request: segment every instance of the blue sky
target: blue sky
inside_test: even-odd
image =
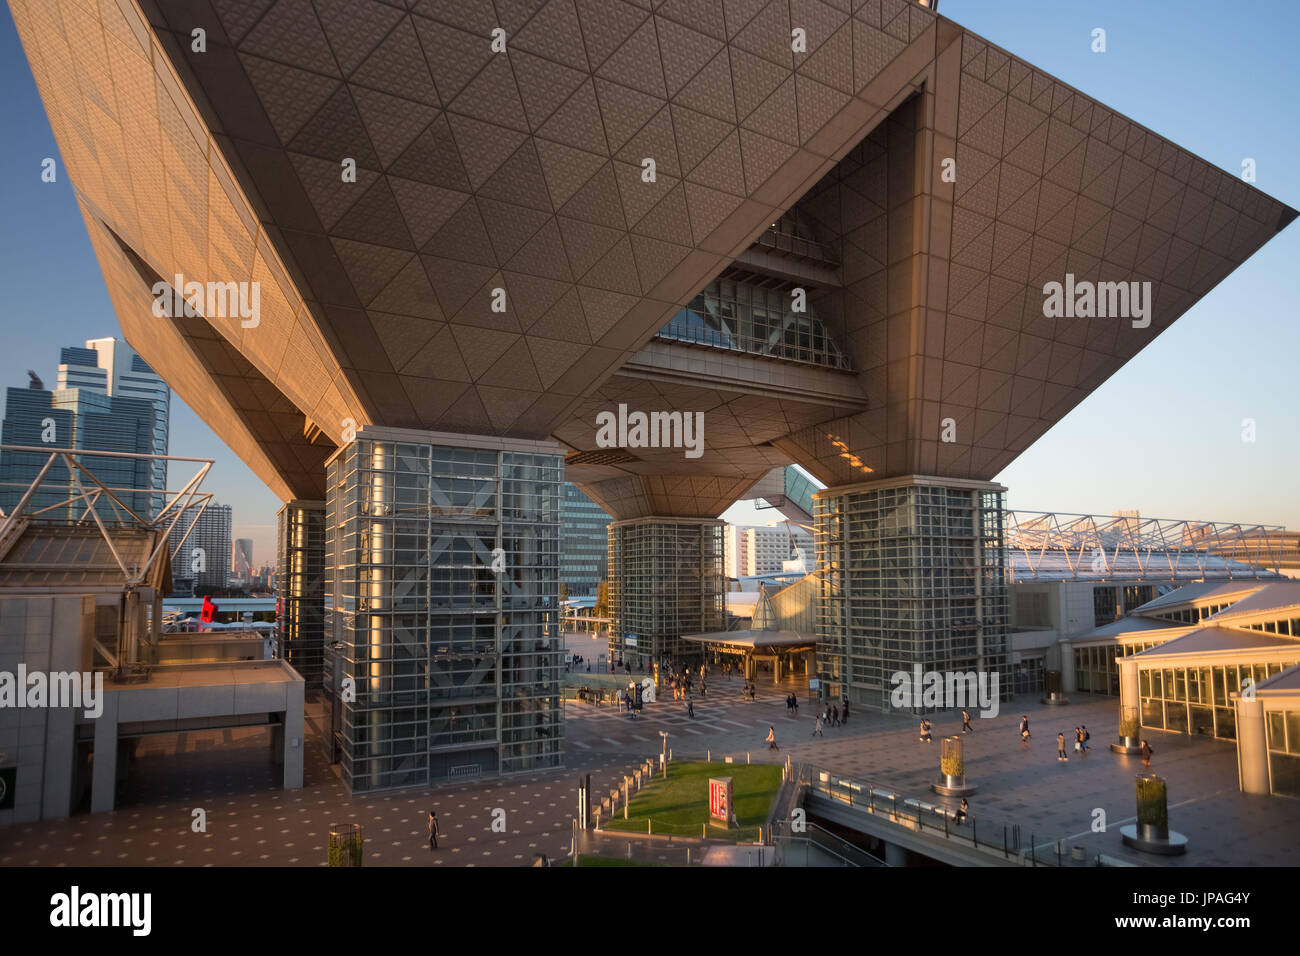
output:
[[[1293,224],[1214,290],[997,477],[1009,487],[1009,505],[1025,509],[1108,513],[1117,508],[1135,508],[1145,515],[1284,524],[1300,529],[1300,429],[1297,425],[1297,357],[1300,353],[1300,224]],[[1233,5],[1205,0],[1164,3],[1104,0],[940,0],[940,12],[1225,170],[1239,173],[1244,156],[1256,159],[1260,189],[1300,209],[1299,128],[1300,65],[1294,55],[1294,38],[1300,28],[1300,3],[1288,0]],[[54,185],[40,182],[40,160],[58,152],[6,6],[0,14],[0,244],[0,388],[25,385],[28,367],[53,383],[59,348],[120,331],[65,174]],[[175,399],[171,431],[171,453],[218,459],[205,487],[234,508],[235,535],[255,539],[255,562],[271,561],[277,500],[192,412]],[[729,520],[762,522],[773,515],[739,504],[726,513]],[[1107,52],[1090,52],[1092,30],[1106,29]],[[1256,442],[1241,441],[1244,418],[1256,420]]]

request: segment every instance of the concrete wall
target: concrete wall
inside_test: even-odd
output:
[[[0,767],[16,767],[14,807],[0,811],[0,825],[70,815],[75,774],[75,723],[78,712],[73,709],[2,708],[0,712]],[[93,634],[95,598],[72,595],[24,597],[0,596],[0,671],[15,675],[21,662],[30,671],[82,671],[82,651]]]

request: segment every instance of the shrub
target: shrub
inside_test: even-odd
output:
[[[1151,825],[1167,830],[1168,826],[1166,782],[1157,775],[1138,776],[1136,781],[1137,815],[1139,824]]]
[[[945,775],[953,777],[960,777],[964,776],[964,763],[962,755],[959,752],[951,751],[941,756],[941,770]]]

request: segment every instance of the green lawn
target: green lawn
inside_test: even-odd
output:
[[[707,763],[670,763],[667,780],[658,776],[633,797],[628,810],[628,820],[623,819],[621,805],[614,818],[602,823],[606,829],[646,833],[649,819],[653,833],[699,837],[702,824],[708,821],[708,782],[711,777],[733,777],[734,811],[741,827],[728,829],[709,825],[709,837],[739,841],[755,841],[760,826],[765,824],[773,800],[781,785],[782,767],[778,765]]]

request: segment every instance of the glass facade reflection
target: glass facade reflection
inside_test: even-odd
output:
[[[361,434],[328,464],[326,630],[331,642],[338,642],[340,761],[351,792],[418,785],[449,778],[560,766],[563,740],[562,655],[558,617],[561,455],[495,448],[468,448],[386,440]]]

